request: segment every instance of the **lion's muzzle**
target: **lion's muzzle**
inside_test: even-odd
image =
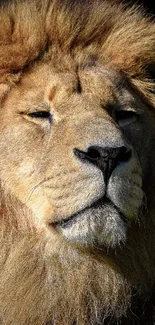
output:
[[[60,192],[66,195],[66,200],[64,195],[59,201],[58,214],[58,218],[49,224],[58,232],[62,234],[67,241],[82,246],[92,247],[115,246],[126,241],[128,223],[136,221],[142,204],[143,192],[141,188],[142,184],[140,164],[136,155],[130,144],[129,145],[121,134],[116,128],[116,138],[110,141],[110,134],[107,129],[108,138],[105,133],[102,141],[96,139],[89,141],[90,145],[81,147],[76,146],[72,147],[72,158],[76,163],[79,177],[75,177],[68,187],[64,181],[64,186]],[[66,213],[71,210],[67,203],[72,201],[71,213]],[[67,183],[71,176],[70,174],[67,179]],[[58,198],[56,195],[56,203],[58,203]],[[65,175],[62,179],[66,179]],[[58,178],[56,182],[58,186]],[[86,175],[89,176],[87,180]]]

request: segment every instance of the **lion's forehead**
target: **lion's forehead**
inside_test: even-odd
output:
[[[69,70],[64,69],[60,71],[50,64],[40,63],[33,68],[28,72],[24,76],[19,82],[17,87],[12,89],[12,90],[5,102],[5,110],[7,113],[7,106],[12,115],[14,111],[21,112],[21,108],[27,112],[31,110],[38,110],[43,108],[46,109],[49,105],[49,109],[64,115],[71,112],[79,113],[79,110],[92,110],[97,112],[99,106],[103,106],[104,108],[113,102],[120,102],[120,105],[128,104],[136,102],[135,96],[131,92],[120,72],[115,70],[112,66],[98,61],[91,65],[79,66],[78,72],[75,69]]]

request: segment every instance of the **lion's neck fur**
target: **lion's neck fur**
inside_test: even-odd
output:
[[[130,291],[127,282],[116,272],[109,267],[91,257],[81,255],[74,250],[63,247],[54,255],[48,242],[40,245],[37,236],[33,238],[26,237],[19,240],[6,252],[6,244],[4,251],[2,250],[3,255],[7,254],[3,259],[3,263],[1,266],[0,283],[1,287],[0,300],[1,309],[4,313],[4,324],[11,324],[15,319],[17,324],[42,324],[51,319],[53,324],[70,325],[76,319],[78,324],[94,324],[97,319],[100,319],[102,313],[104,310],[104,317],[108,314],[112,315],[117,308],[117,313],[122,313],[128,304]]]
[[[147,278],[147,274],[151,274],[149,267],[149,251],[142,245],[137,249],[143,249],[143,251],[139,251],[139,261],[137,261],[137,250],[136,245],[133,250],[134,242],[127,247],[126,252],[122,249],[118,252],[108,254],[112,256],[110,259],[102,250],[98,253],[82,252],[74,247],[70,247],[60,239],[57,243],[43,233],[45,232],[39,232],[30,222],[28,216],[28,211],[21,209],[10,211],[9,206],[10,202],[13,205],[12,199],[5,207],[1,216],[0,264],[0,310],[3,315],[3,319],[2,324],[8,325],[13,324],[19,325],[34,324],[42,325],[48,323],[60,325],[72,325],[75,320],[78,325],[96,324],[98,322],[103,322],[107,316],[117,318],[126,313],[130,307],[131,301],[131,292],[137,281],[140,290],[142,281]],[[115,253],[116,255],[117,265],[115,263]],[[125,269],[121,268],[125,263]],[[15,216],[15,211],[19,211]]]

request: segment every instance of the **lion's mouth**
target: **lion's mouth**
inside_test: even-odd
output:
[[[98,199],[95,203],[86,207],[67,218],[60,218],[62,220],[51,223],[51,225],[57,232],[61,234],[68,243],[72,243],[81,247],[110,247],[114,247],[126,241],[127,230],[128,224],[128,220],[111,201],[106,197]]]
[[[62,228],[66,228],[70,227],[76,222],[79,217],[80,219],[81,214],[85,212],[88,208],[93,208],[97,207],[96,208],[100,206],[101,207],[104,203],[105,201],[103,197],[102,199],[100,199],[96,201],[92,204],[84,208],[85,209],[77,210],[79,211],[73,214],[67,218],[61,218],[61,220],[56,222],[53,222],[51,225],[55,228],[61,227]]]
[[[61,218],[61,220],[54,222],[50,224],[58,233],[62,235],[65,240],[69,243],[84,247],[114,247],[126,241],[128,223],[128,219],[123,213],[119,211],[119,208],[114,205],[111,200],[106,197],[102,197],[95,202],[72,215],[67,218]]]
[[[84,208],[73,214],[67,218],[61,218],[61,220],[51,223],[51,226],[58,230],[61,228],[62,229],[70,228],[71,227],[77,222],[78,222],[78,219],[82,218],[82,217],[89,208],[89,210],[91,209],[94,211],[100,209],[102,209],[105,205],[109,204],[118,211],[121,219],[126,223],[127,223],[127,219],[124,215],[119,209],[119,208],[114,205],[111,201],[111,200],[104,196],[96,201],[90,205]]]

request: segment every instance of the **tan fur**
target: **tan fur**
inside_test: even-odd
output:
[[[1,101],[0,116],[0,170],[1,192],[0,230],[0,325],[74,325],[94,325],[98,322],[104,323],[107,317],[121,320],[130,310],[133,289],[139,295],[150,297],[155,280],[154,250],[154,191],[155,183],[153,147],[155,134],[154,125],[155,120],[153,108],[155,104],[154,85],[148,73],[149,68],[153,69],[155,62],[155,24],[148,19],[141,10],[134,7],[126,9],[123,5],[110,4],[109,1],[33,0],[11,2],[0,6],[0,97]],[[128,170],[124,172],[122,183],[120,174],[114,175],[118,181],[117,189],[122,206],[131,224],[127,229],[126,237],[119,238],[119,226],[116,232],[113,245],[107,241],[113,234],[113,229],[109,231],[107,238],[105,232],[104,245],[99,246],[89,239],[88,244],[83,246],[69,242],[50,225],[59,222],[63,216],[76,213],[80,206],[97,198],[102,189],[102,176],[97,169],[83,167],[73,156],[72,149],[77,147],[82,150],[94,139],[124,139],[106,108],[111,101],[122,103],[126,109],[135,106],[145,111],[141,128],[130,129],[126,135],[139,155],[143,174],[143,186],[141,190],[141,174],[138,163],[133,159],[131,169],[136,170],[134,182]],[[54,126],[50,128],[47,122],[38,120],[34,123],[29,115],[35,108],[42,111],[50,108],[54,117]],[[144,213],[137,218],[137,208],[133,202],[140,202],[143,191],[147,199],[148,214]],[[78,93],[78,79],[84,91],[82,95]],[[118,87],[124,90],[124,98],[118,95]],[[148,169],[151,176],[148,180]],[[128,201],[131,209],[127,209]]]

